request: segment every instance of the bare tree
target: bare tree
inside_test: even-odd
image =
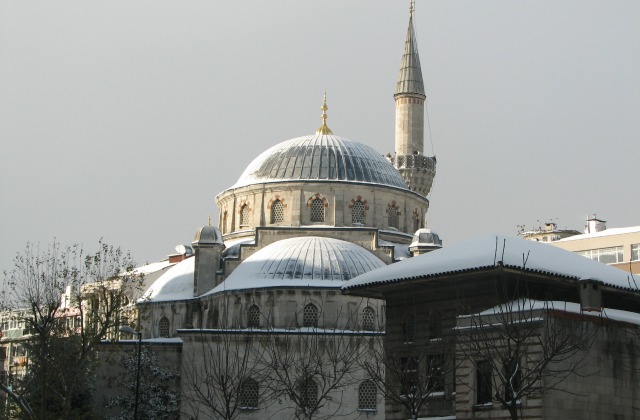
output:
[[[366,336],[360,332],[339,328],[325,329],[317,327],[318,313],[308,313],[310,305],[306,305],[302,313],[303,327],[299,328],[293,324],[290,329],[269,332],[265,344],[264,359],[269,377],[266,382],[275,398],[289,408],[294,408],[294,416],[299,419],[330,418],[344,414],[339,411],[344,408],[343,401],[345,388],[354,385],[362,380],[359,360],[362,356],[366,347]],[[347,320],[346,326],[356,325]],[[288,400],[290,404],[283,403]]]
[[[13,270],[5,274],[5,289],[3,293],[3,303],[6,309],[26,309],[24,320],[31,334],[28,338],[29,368],[20,392],[38,418],[48,418],[52,415],[68,418],[77,410],[87,410],[90,404],[86,392],[90,387],[88,382],[95,358],[95,346],[112,330],[118,326],[123,305],[127,304],[130,294],[141,285],[142,278],[133,271],[134,264],[130,256],[119,249],[99,241],[96,253],[86,253],[77,245],[64,247],[55,241],[44,252],[29,244],[15,257]],[[92,305],[84,302],[85,293],[90,289]],[[25,409],[26,416],[30,411]]]
[[[259,343],[261,336],[240,330],[217,329],[215,330],[199,330],[186,339],[192,340],[196,343],[192,348],[196,350],[184,355],[183,370],[183,404],[189,407],[187,415],[197,418],[209,418],[234,419],[244,410],[254,410],[272,401],[269,389],[264,383],[268,376],[263,358],[263,346]]]
[[[437,328],[436,336],[416,337],[415,316],[409,316],[404,321],[402,327],[402,342],[396,345],[388,343],[383,347],[382,340],[377,340],[369,346],[364,356],[360,361],[360,365],[385,398],[405,408],[412,419],[417,419],[428,407],[430,401],[437,397],[445,398],[445,389],[447,378],[452,375],[454,361],[452,357],[454,344],[449,334],[443,334],[442,328]],[[440,319],[434,314],[429,314],[430,324],[439,323]]]
[[[476,392],[476,407],[491,406],[495,401],[508,411],[511,419],[519,419],[522,415],[522,402],[524,398],[539,397],[551,390],[567,391],[561,385],[569,376],[585,374],[583,361],[595,337],[597,324],[579,312],[579,305],[561,302],[539,301],[521,298],[494,307],[480,313],[459,317],[457,331],[458,356],[467,369],[475,369],[475,381],[461,384]]]

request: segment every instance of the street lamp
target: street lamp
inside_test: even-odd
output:
[[[129,326],[124,326],[120,328],[120,332],[125,334],[138,335],[138,352],[137,359],[136,382],[135,395],[134,416],[134,420],[138,419],[139,392],[140,381],[141,359],[141,350],[142,332],[137,331]]]

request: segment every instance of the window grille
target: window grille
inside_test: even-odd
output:
[[[444,363],[444,355],[430,355],[428,358],[428,381],[427,385],[429,393],[436,392],[443,392],[445,388]]]
[[[245,204],[241,207],[240,220],[240,226],[247,226],[249,221],[249,206]]]
[[[417,358],[413,357],[402,357],[401,360],[401,378],[402,395],[414,395],[418,389],[419,375],[418,377],[419,367],[419,363]]]
[[[259,396],[259,385],[257,381],[251,378],[248,378],[243,381],[241,386],[239,398],[240,406],[243,409],[254,409],[258,408]]]
[[[248,310],[248,327],[251,328],[259,328],[260,326],[260,310],[258,306],[254,305],[252,305]]]
[[[398,209],[395,207],[389,207],[388,212],[388,226],[394,228],[398,229],[399,227]]]
[[[352,209],[352,223],[356,223],[365,224],[365,206],[363,202],[359,200],[353,204]]]
[[[359,399],[359,404],[358,408],[361,410],[376,410],[377,403],[376,386],[374,382],[370,380],[366,380],[360,383],[358,391]]]
[[[301,381],[300,386],[300,396],[302,408],[308,411],[316,406],[318,398],[318,386],[314,380],[309,378]]]
[[[276,200],[272,203],[271,210],[271,223],[280,223],[284,221],[284,207],[282,201],[278,200]]]
[[[367,331],[371,331],[375,330],[375,313],[374,309],[370,307],[366,307],[363,311],[362,318],[363,316],[362,323],[363,330]]]
[[[303,327],[318,327],[318,311],[317,307],[313,304],[309,304],[304,307],[303,314]]]
[[[317,198],[312,201],[311,206],[310,222],[325,222],[325,211],[323,199]]]
[[[170,323],[167,317],[162,317],[159,322],[159,333],[160,337],[165,338],[169,338],[170,336]]]

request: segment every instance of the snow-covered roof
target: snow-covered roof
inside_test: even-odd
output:
[[[194,282],[194,257],[190,257],[180,262],[171,268],[156,280],[137,302],[157,302],[189,299],[193,298]]]
[[[166,268],[176,264],[177,263],[171,262],[167,259],[159,262],[151,263],[145,265],[140,267],[136,267],[133,271],[134,274],[141,274],[146,275],[160,271]]]
[[[378,246],[390,246],[394,247],[394,257],[397,261],[406,259],[411,257],[412,255],[409,249],[409,245],[405,244],[397,243],[379,239],[378,242]]]
[[[634,227],[613,228],[609,228],[599,232],[589,233],[576,235],[561,239],[555,242],[565,242],[579,240],[595,238],[626,234],[635,233],[640,233],[640,226],[632,226]]]
[[[521,299],[521,300],[495,306],[485,310],[477,314],[459,316],[458,319],[463,319],[480,316],[488,316],[510,312],[522,312],[552,310],[594,317],[601,317],[606,319],[630,323],[631,324],[640,325],[640,313],[607,308],[605,308],[600,312],[595,311],[591,312],[582,310],[579,303],[560,301],[543,301],[527,299]]]
[[[487,235],[450,246],[422,255],[367,273],[349,281],[343,286],[343,290],[372,285],[399,282],[405,280],[479,270],[501,265],[526,271],[553,275],[577,280],[588,279],[600,281],[607,285],[626,289],[639,290],[638,284],[634,283],[628,273],[548,244],[500,235]]]
[[[309,236],[284,239],[268,245],[247,258],[231,273],[227,279],[207,294],[213,294],[231,290],[241,290],[259,288],[284,287],[328,287],[339,288],[349,279],[386,265],[371,252],[356,244],[333,238]]]

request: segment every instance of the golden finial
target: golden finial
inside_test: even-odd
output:
[[[327,116],[326,112],[328,109],[328,107],[326,103],[326,90],[325,90],[323,98],[323,104],[321,108],[323,112],[321,117],[322,119],[322,126],[316,130],[316,134],[319,135],[331,135],[333,134],[326,124]]]
[[[415,7],[415,0],[410,0],[410,17],[414,16],[413,15],[413,14]]]
[[[211,226],[211,217],[209,214],[208,219],[208,225]]]

